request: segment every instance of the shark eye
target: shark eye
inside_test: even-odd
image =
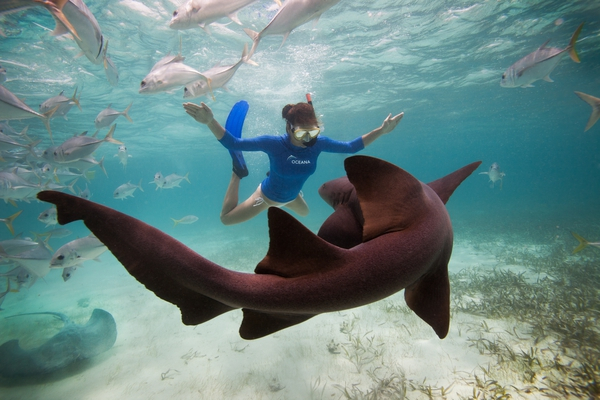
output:
[[[57,259],[62,261],[65,257],[63,256],[65,255],[59,255],[57,258]]]
[[[141,83],[141,86],[145,86],[146,84],[147,83],[143,80]]]
[[[502,77],[502,79],[505,79],[506,78],[506,74],[503,74]]]
[[[175,17],[179,14],[178,13],[176,9],[173,13],[173,17]]]

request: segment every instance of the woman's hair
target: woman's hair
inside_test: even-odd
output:
[[[282,110],[282,118],[286,120],[291,126],[301,126],[318,125],[318,123],[314,110],[313,106],[307,103],[302,102],[295,104],[289,104],[285,106]]]

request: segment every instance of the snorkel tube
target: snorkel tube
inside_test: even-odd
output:
[[[317,141],[318,137],[318,134],[317,136],[313,138],[308,141],[303,141],[303,144],[307,147],[311,147],[315,145]],[[309,104],[314,108],[311,95],[310,93],[306,93],[306,99],[308,104]]]

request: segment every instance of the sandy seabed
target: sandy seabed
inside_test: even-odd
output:
[[[118,336],[114,348],[90,360],[80,362],[58,373],[39,379],[0,382],[0,399],[212,399],[354,399],[501,398],[497,389],[491,390],[500,377],[512,398],[538,398],[539,394],[527,394],[527,384],[516,370],[499,371],[497,359],[477,343],[491,343],[500,338],[517,352],[525,353],[535,344],[527,338],[527,327],[510,318],[492,319],[453,310],[450,333],[441,341],[432,329],[406,307],[402,292],[376,303],[342,312],[319,315],[306,322],[258,340],[246,341],[237,336],[243,313],[237,309],[198,326],[183,326],[177,307],[158,298],[139,283],[107,252],[99,263],[89,261],[67,282],[63,282],[59,271],[52,271],[45,279],[18,293],[11,293],[4,303],[4,316],[30,312],[54,311],[66,314],[77,323],[85,323],[95,307],[109,311],[117,321]],[[0,343],[19,337],[23,348],[37,347],[61,328],[61,323],[48,316],[38,315],[3,320],[0,330]],[[521,266],[500,265],[491,251],[456,242],[449,269],[452,274],[468,268],[488,269],[501,268],[523,271]],[[212,254],[223,254],[216,239],[211,248]],[[183,240],[194,249],[194,238]],[[248,261],[250,270],[260,258]]]

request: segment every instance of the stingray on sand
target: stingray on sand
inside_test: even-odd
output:
[[[28,350],[21,348],[17,339],[6,342],[0,346],[0,376],[6,378],[21,378],[39,376],[60,370],[77,361],[91,358],[106,351],[112,347],[116,340],[117,335],[116,324],[111,314],[101,309],[94,309],[88,322],[84,325],[75,324],[64,314],[52,312],[29,313],[16,315],[11,317],[29,315],[46,314],[55,316],[64,322],[64,328],[39,347]]]

